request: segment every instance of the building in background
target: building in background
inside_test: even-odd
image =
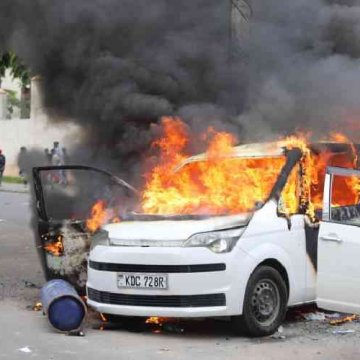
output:
[[[40,152],[47,148],[52,149],[54,141],[59,141],[61,145],[69,149],[80,141],[79,130],[77,126],[69,122],[59,123],[50,122],[43,106],[43,102],[41,92],[41,79],[37,77],[32,78],[27,97],[24,100],[24,93],[21,84],[18,80],[11,77],[10,72],[6,72],[6,76],[2,78],[0,90],[0,147],[7,159],[6,169],[4,175],[15,176],[19,176],[19,170],[17,164],[17,160],[21,147],[25,147],[29,149],[37,148]],[[13,110],[9,112],[9,96],[15,96],[16,97],[18,106],[14,106]],[[21,104],[27,101],[28,111],[26,112]]]
[[[11,70],[7,69],[5,72],[5,76],[0,79],[0,119],[7,119],[7,120],[19,118],[30,118],[30,86],[24,87],[20,79],[14,78],[12,77]]]

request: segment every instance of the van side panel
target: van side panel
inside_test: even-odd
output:
[[[305,236],[304,219],[304,215],[295,215],[291,217],[290,222],[291,225],[289,230],[289,222],[284,218],[277,216],[277,205],[274,201],[270,201],[255,213],[242,237],[239,242],[239,246],[254,259],[257,266],[267,259],[275,259],[286,269],[289,280],[289,306],[307,301],[306,297],[307,287],[306,281],[307,265],[306,242]]]

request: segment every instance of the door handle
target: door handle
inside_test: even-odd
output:
[[[339,238],[336,234],[331,234],[327,235],[321,236],[321,239],[325,241],[329,241],[341,243],[343,242],[343,240]]]

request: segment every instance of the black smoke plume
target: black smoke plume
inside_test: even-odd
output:
[[[299,130],[313,131],[316,137],[324,137],[330,131],[345,131],[355,140],[360,123],[359,118],[360,110],[358,96],[360,81],[360,46],[360,0],[303,0],[295,1],[277,0],[263,1],[253,0],[253,20],[251,24],[251,35],[247,44],[249,84],[247,88],[246,110],[238,117],[238,121],[247,129],[247,134],[252,137],[255,132],[262,139],[269,137],[269,133],[284,133]]]
[[[0,0],[0,48],[14,50],[25,62],[33,73],[42,75],[46,107],[56,121],[73,121],[83,127],[87,145],[98,151],[108,151],[126,160],[136,158],[143,153],[154,135],[153,125],[164,115],[182,115],[192,128],[203,128],[215,121],[222,127],[232,127],[245,140],[263,139],[301,129],[309,129],[321,134],[329,130],[345,129],[356,125],[359,111],[360,69],[360,2],[356,0],[253,0],[249,36],[238,43],[228,36],[231,32],[230,11],[231,1],[207,0],[157,0],[153,1],[137,0]]]
[[[29,66],[33,74],[42,75],[46,107],[55,119],[70,119],[84,127],[88,142],[97,148],[104,146],[123,155],[129,155],[133,151],[138,152],[149,143],[151,137],[150,124],[156,123],[162,115],[174,115],[182,108],[200,104],[204,107],[226,108],[229,113],[240,113],[244,89],[243,82],[233,80],[240,77],[241,68],[231,65],[229,57],[229,5],[215,0],[174,1],[164,0],[149,1],[141,0],[64,0],[31,0],[27,1],[1,0],[1,18],[7,18],[0,25],[1,43],[3,47],[13,49]]]
[[[181,115],[194,131],[203,129],[210,124],[234,130],[242,140],[266,140],[301,129],[310,130],[320,136],[331,130],[342,130],[356,136],[359,130],[360,58],[360,0],[252,0],[252,13],[247,36],[231,38],[233,32],[230,11],[230,3],[239,4],[234,0],[0,0],[0,51],[13,50],[25,63],[34,75],[42,75],[46,108],[54,122],[74,122],[83,128],[84,147],[72,150],[76,162],[96,162],[100,159],[101,167],[120,167],[135,186],[133,179],[139,179],[139,172],[135,167],[158,131],[157,124],[162,115]]]

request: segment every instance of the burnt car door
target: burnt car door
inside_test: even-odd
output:
[[[33,168],[33,172],[35,199],[34,225],[36,242],[45,276],[47,280],[60,278],[69,281],[81,294],[85,294],[85,288],[87,277],[87,258],[90,246],[91,235],[102,223],[107,222],[121,221],[137,201],[137,191],[124,181],[105,171],[87,166],[49,166]],[[89,222],[94,218],[96,224],[89,227]]]
[[[359,202],[360,186],[360,171],[333,167],[327,169],[325,183],[323,217],[320,227],[318,253],[317,303],[319,307],[330,310],[351,313],[360,313],[360,206]]]

